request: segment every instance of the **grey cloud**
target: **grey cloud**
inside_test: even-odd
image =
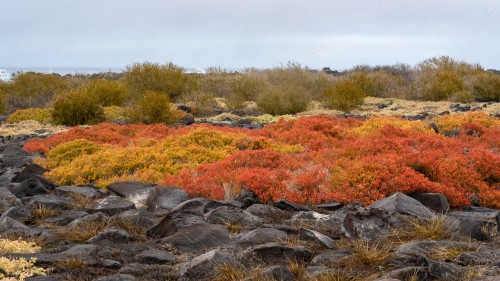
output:
[[[247,66],[268,67],[290,60],[314,67],[329,65],[344,68],[359,64],[388,64],[398,62],[415,63],[430,56],[449,55],[472,62],[480,62],[487,67],[500,68],[500,59],[495,53],[499,46],[500,22],[500,4],[494,0],[480,0],[476,1],[458,0],[431,1],[369,0],[339,1],[317,0],[304,1],[238,0],[191,0],[175,1],[145,0],[141,1],[81,0],[0,0],[0,26],[9,28],[0,29],[0,66],[84,66],[119,67],[138,61],[172,62],[188,67],[218,65],[225,67],[243,67]]]

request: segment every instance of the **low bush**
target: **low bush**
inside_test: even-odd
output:
[[[0,278],[3,280],[24,280],[29,277],[39,275],[45,275],[46,271],[42,268],[35,266],[36,259],[27,260],[23,258],[14,258],[0,257]],[[34,243],[25,241],[21,239],[14,240],[6,239],[0,239],[0,255],[11,254],[34,253],[40,251],[41,248]]]
[[[480,111],[475,111],[473,112],[468,112],[464,114],[456,114],[439,116],[432,119],[432,121],[438,128],[440,133],[447,134],[455,130],[459,130],[464,128],[467,124],[472,123],[476,123],[483,127],[488,128],[500,126],[500,120],[492,116],[487,113]]]
[[[65,91],[55,101],[52,116],[55,123],[69,126],[73,126],[87,124],[95,124],[105,120],[104,112],[98,101],[98,99],[94,93],[90,92],[88,87]]]
[[[124,82],[125,82],[130,96],[129,99],[140,98],[144,92],[156,92],[165,94],[172,100],[174,100],[197,88],[197,81],[194,76],[185,73],[184,69],[171,63],[163,65],[147,62],[143,63],[137,63],[129,66],[124,74]]]
[[[54,168],[45,176],[59,184],[95,184],[102,187],[111,182],[119,180],[135,180],[179,186],[194,196],[204,196],[216,199],[229,199],[245,188],[255,192],[263,202],[285,198],[296,202],[316,204],[333,200],[346,204],[357,201],[368,204],[394,193],[433,192],[443,193],[452,206],[465,206],[478,201],[482,206],[499,208],[500,160],[500,126],[497,120],[478,115],[475,122],[466,122],[461,125],[467,132],[451,138],[432,132],[424,123],[393,118],[374,118],[363,122],[357,119],[320,116],[285,121],[281,120],[260,130],[250,130],[202,125],[170,129],[163,125],[127,125],[101,124],[88,129],[74,128],[42,140],[31,140],[24,147],[31,151],[46,151],[47,159],[35,161],[43,166]]]
[[[37,121],[42,124],[47,124],[52,123],[52,110],[50,109],[34,108],[28,108],[26,109],[21,109],[17,110],[13,113],[7,118],[6,122],[11,123],[16,123],[27,120],[32,120]]]
[[[50,179],[61,184],[94,184],[104,188],[108,183],[119,180],[138,180],[157,183],[161,181],[165,174],[174,174],[186,167],[194,167],[202,163],[220,160],[231,154],[241,150],[251,149],[272,148],[285,151],[295,151],[299,148],[274,143],[261,137],[247,137],[240,133],[224,133],[201,128],[194,128],[186,133],[180,135],[174,134],[159,141],[148,139],[137,140],[123,147],[119,147],[112,145],[103,145],[99,146],[87,140],[76,140],[59,144],[46,153],[46,159],[36,160],[40,165],[53,169],[45,175]]]
[[[479,101],[487,101],[500,102],[500,74],[495,74],[491,72],[484,72],[477,75],[472,83],[472,92],[475,98]]]
[[[115,106],[121,106],[125,103],[126,99],[126,88],[123,82],[97,79],[92,79],[86,87],[89,94],[96,97],[96,101],[99,105],[104,107]]]
[[[28,72],[24,73],[16,74],[9,86],[6,95],[6,107],[10,110],[38,107],[45,107],[52,101],[53,97],[65,90],[66,86],[64,79],[58,75],[52,74],[46,74]]]
[[[324,92],[324,96],[325,106],[329,108],[345,111],[349,111],[356,108],[362,104],[364,100],[364,93],[362,89],[354,82],[348,79],[342,78],[337,81],[326,88]]]
[[[294,114],[305,110],[311,101],[320,99],[322,93],[327,86],[328,80],[326,76],[320,73],[314,72],[295,63],[290,63],[287,65],[269,70],[257,71],[252,74],[259,77],[267,82],[268,86],[263,89],[256,99],[258,106],[266,113],[273,115]]]
[[[169,97],[164,93],[148,91],[144,93],[129,106],[124,110],[124,114],[128,122],[150,124],[161,123],[170,124],[176,122],[180,118],[179,113],[172,108]]]
[[[255,76],[250,73],[246,73],[234,77],[230,82],[230,87],[231,91],[230,95],[226,96],[226,106],[230,109],[234,110],[243,108],[246,101],[254,101],[257,99],[258,95],[262,93],[267,86],[266,82],[264,79]]]

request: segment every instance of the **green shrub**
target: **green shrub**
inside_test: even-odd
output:
[[[103,109],[99,103],[95,93],[90,92],[88,87],[69,90],[62,94],[55,100],[53,112],[52,116],[54,121],[59,124],[70,126],[73,126],[87,124],[93,124],[101,122],[105,120],[105,117]]]
[[[16,109],[20,109],[38,107],[46,107],[52,100],[54,96],[66,89],[66,85],[63,78],[54,74],[44,74],[28,72],[15,75],[8,90],[6,97],[7,108],[12,111]]]
[[[324,92],[324,101],[326,106],[330,108],[345,111],[349,111],[356,108],[362,104],[364,100],[364,95],[363,91],[356,83],[349,79],[342,78],[337,81],[329,86]]]
[[[168,96],[163,93],[150,91],[146,92],[133,104],[125,110],[125,116],[130,122],[147,124],[162,123],[170,124],[175,122],[178,117],[176,113],[172,108]]]
[[[260,108],[266,113],[274,115],[281,114],[294,114],[305,110],[311,101],[320,99],[322,93],[328,84],[328,78],[323,74],[314,72],[306,68],[302,68],[299,64],[289,63],[288,65],[268,70],[258,71],[253,74],[265,80],[267,85],[260,93],[257,97],[256,101]]]
[[[25,109],[20,109],[16,111],[9,116],[6,121],[9,123],[16,123],[27,120],[32,120],[37,121],[42,124],[47,124],[52,122],[52,110],[50,109],[34,108],[29,108]]]
[[[226,104],[229,109],[240,109],[244,107],[243,103],[247,101],[255,101],[260,93],[267,87],[265,80],[248,73],[235,76],[230,82],[230,86],[231,92],[226,98]]]
[[[139,98],[141,94],[148,91],[152,91],[166,94],[172,100],[180,97],[197,88],[195,76],[193,75],[186,74],[182,68],[170,63],[165,65],[161,65],[153,63],[146,62],[144,63],[137,63],[127,68],[127,70],[124,74],[124,79],[127,86],[127,89],[132,99]]]
[[[473,65],[463,62],[456,61],[448,57],[444,56],[442,57],[429,59],[422,62],[417,66],[418,75],[419,77],[417,83],[420,98],[425,100],[436,101],[445,100],[449,99],[457,93],[468,89],[467,88],[466,82],[479,73],[483,71],[481,67],[477,65]]]
[[[500,75],[489,72],[483,72],[475,76],[475,77],[472,83],[472,90],[473,94],[478,101],[493,101],[500,102]]]
[[[311,102],[310,91],[303,87],[296,85],[291,85],[283,84],[281,85],[269,85],[261,94],[256,101],[258,106],[267,114],[276,115],[295,114],[306,110],[309,103]]]
[[[7,113],[6,102],[6,90],[8,86],[8,84],[1,81],[0,82],[0,114],[2,114],[2,115]]]
[[[124,83],[118,81],[114,81],[98,79],[92,79],[88,86],[88,90],[91,94],[95,95],[99,104],[106,107],[111,106],[121,106],[125,103],[126,99],[126,88]]]
[[[105,119],[106,121],[110,121],[123,120],[125,119],[124,113],[124,109],[122,107],[116,106],[108,106],[103,108]]]

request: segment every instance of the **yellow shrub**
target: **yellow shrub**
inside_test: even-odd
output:
[[[33,253],[41,250],[42,249],[33,242],[28,242],[21,239],[14,240],[6,239],[0,239],[0,254],[15,253]]]
[[[135,123],[153,124],[158,123],[163,123],[170,124],[176,122],[179,117],[171,107],[170,99],[165,93],[148,91],[142,94],[140,98],[135,101],[131,106],[125,109],[125,115],[128,121]]]
[[[52,110],[50,109],[34,108],[29,108],[25,109],[21,109],[17,110],[9,116],[6,122],[11,123],[16,123],[27,120],[32,120],[37,121],[42,124],[48,124],[52,122]]]
[[[107,107],[108,106],[120,106],[124,104],[126,100],[126,88],[124,83],[119,81],[114,81],[98,79],[92,79],[88,86],[88,93],[96,97],[96,101],[99,105]]]
[[[464,123],[470,122],[474,122],[478,123],[487,128],[495,126],[500,126],[500,120],[497,119],[484,112],[478,111],[468,112],[464,114],[458,114],[439,116],[432,119],[433,122],[438,128],[441,133],[448,133],[454,130],[460,129]]]
[[[71,126],[86,124],[95,124],[101,122],[105,119],[103,110],[95,93],[90,92],[89,87],[85,87],[67,91],[58,97],[57,98],[54,103],[54,107],[52,116],[55,122],[59,124]]]
[[[238,133],[224,133],[203,128],[197,128],[182,136],[172,136],[160,141],[148,140],[133,143],[126,147],[119,147],[108,145],[101,146],[90,154],[82,153],[82,146],[86,149],[91,145],[82,141],[72,142],[68,145],[61,144],[48,153],[46,163],[38,162],[44,165],[49,165],[54,168],[45,175],[50,179],[62,185],[79,184],[93,184],[103,187],[116,180],[136,180],[147,182],[157,183],[164,179],[165,174],[175,174],[186,167],[195,167],[200,164],[220,160],[237,151],[247,149],[257,149],[270,148],[285,152],[297,152],[301,147],[277,144],[266,139],[251,137]],[[71,145],[75,147],[75,152],[70,150]],[[91,147],[90,151],[95,148]]]
[[[45,269],[34,266],[36,259],[29,260],[29,261],[23,258],[17,258],[11,259],[4,257],[0,257],[0,276],[1,280],[24,280],[28,277],[38,275],[45,275]],[[21,239],[14,240],[4,239],[0,239],[0,254],[17,253],[33,253],[39,251],[41,248],[34,243],[25,241]]]
[[[473,90],[472,91],[475,97],[480,101],[491,101],[500,102],[500,75],[489,72],[483,72],[483,73],[476,75],[472,85]]]
[[[15,109],[37,107],[46,107],[51,101],[54,96],[66,89],[66,85],[63,78],[58,75],[52,74],[44,74],[29,72],[28,72],[15,75],[9,88],[6,101],[10,109]]]
[[[258,95],[263,92],[267,85],[265,80],[259,77],[249,74],[242,74],[235,77],[230,81],[230,86],[231,92],[226,98],[226,104],[229,109],[240,109],[244,107],[244,102],[249,101],[255,101]]]
[[[124,112],[124,108],[117,106],[108,106],[103,108],[105,119],[107,121],[112,121],[125,119]]]
[[[324,92],[325,105],[330,108],[345,111],[349,111],[359,106],[363,103],[364,99],[364,94],[362,89],[355,83],[349,79],[343,78],[329,86]]]
[[[173,100],[197,88],[197,82],[194,76],[185,73],[184,69],[171,63],[165,65],[161,65],[153,63],[146,62],[144,63],[137,63],[127,68],[127,70],[124,74],[124,78],[128,91],[130,95],[130,99],[134,99],[140,97],[145,92],[152,91],[166,94],[169,98]]]
[[[66,142],[61,144],[57,146],[46,154],[46,167],[50,169],[66,164],[70,162],[74,159],[82,155],[92,154],[96,152],[100,149],[98,145],[94,143],[84,139],[77,139],[77,140]]]
[[[46,275],[45,269],[35,266],[36,259],[27,260],[23,258],[17,258],[11,259],[4,257],[0,257],[0,276],[1,280],[6,280],[4,281],[13,280],[11,281],[18,280],[24,280],[28,277],[39,275]]]
[[[351,130],[353,132],[361,136],[364,136],[376,131],[386,126],[390,125],[397,128],[407,129],[422,132],[434,132],[431,128],[421,121],[412,121],[399,118],[389,117],[373,117],[365,121],[362,125]]]

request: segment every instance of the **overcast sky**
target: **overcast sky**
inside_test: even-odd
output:
[[[171,62],[184,67],[197,67],[220,66],[224,68],[271,67],[291,61],[313,68],[328,66],[335,69],[343,69],[362,64],[372,65],[402,63],[415,64],[426,58],[443,55],[500,70],[500,0],[354,0],[350,1],[318,0],[175,0],[0,0],[0,67],[123,67],[136,62],[148,61],[162,63]]]

